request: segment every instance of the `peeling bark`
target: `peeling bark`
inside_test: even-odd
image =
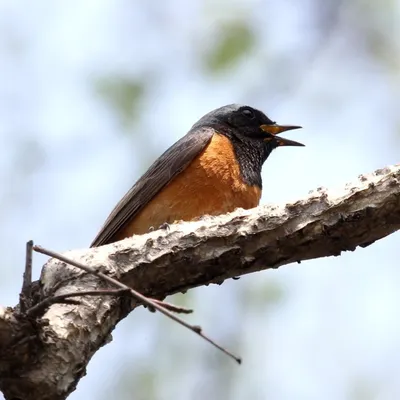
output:
[[[400,229],[400,164],[358,177],[358,181],[336,192],[321,188],[309,194],[308,198],[283,206],[265,205],[252,210],[240,210],[218,217],[205,217],[198,221],[180,224],[98,248],[69,251],[63,255],[87,265],[97,267],[147,296],[161,299],[168,295],[211,283],[221,283],[226,279],[261,270],[320,257],[340,255],[344,251],[354,251],[358,246],[364,247]],[[81,304],[54,304],[39,318],[28,318],[17,308],[0,308],[0,388],[7,399],[36,400],[64,400],[76,387],[94,353],[111,339],[111,330],[137,305],[130,298],[109,296],[95,297],[80,297]],[[52,258],[43,268],[39,283],[34,283],[32,288],[33,304],[49,296],[81,290],[103,289],[109,286],[95,277]]]

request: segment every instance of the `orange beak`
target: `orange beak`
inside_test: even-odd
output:
[[[290,130],[298,129],[302,128],[301,126],[289,125],[279,125],[275,124],[269,125],[265,124],[260,126],[261,129],[269,135],[264,139],[267,141],[272,139],[280,146],[304,146],[304,144],[291,140],[275,136],[282,132]]]

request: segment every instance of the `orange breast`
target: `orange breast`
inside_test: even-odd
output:
[[[256,186],[249,186],[243,182],[238,164],[236,160],[232,144],[229,139],[222,135],[216,133],[206,148],[192,162],[189,166],[176,177],[159,193],[148,203],[126,227],[117,234],[119,240],[133,235],[146,233],[151,226],[156,229],[164,223],[171,223],[181,220],[192,220],[204,215],[217,215],[233,211],[237,208],[249,209],[258,206],[261,195],[261,189]]]

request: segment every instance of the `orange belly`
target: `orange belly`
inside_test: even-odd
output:
[[[157,228],[164,223],[172,223],[180,220],[189,221],[204,215],[217,215],[233,211],[237,208],[249,209],[258,206],[261,195],[261,189],[257,186],[250,186],[244,183],[237,163],[232,144],[227,137],[215,133],[209,144],[191,163],[187,168],[178,175],[139,212],[131,222],[127,224],[116,236],[118,240],[137,234],[142,234],[148,232],[150,227]]]

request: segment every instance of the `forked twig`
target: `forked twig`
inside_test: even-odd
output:
[[[96,276],[124,290],[129,291],[130,295],[148,307],[156,310],[195,333],[240,364],[241,363],[241,359],[219,345],[206,335],[204,335],[200,326],[190,324],[175,315],[164,306],[145,296],[119,281],[95,269],[68,258],[56,252],[44,248],[40,246],[34,246],[33,250],[57,259]]]

